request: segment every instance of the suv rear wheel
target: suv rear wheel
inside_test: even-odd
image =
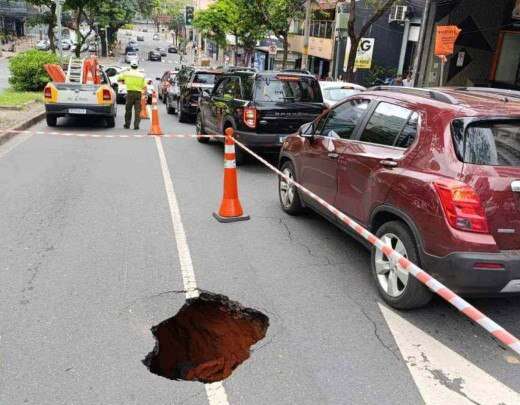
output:
[[[46,122],[49,127],[55,127],[57,124],[57,116],[53,115],[46,115]]]
[[[197,112],[196,123],[196,134],[199,135],[204,135],[206,134],[204,129],[201,112]],[[209,141],[209,137],[197,136],[197,141],[201,143],[208,143]]]
[[[417,308],[425,305],[432,299],[432,294],[430,290],[407,272],[399,268],[394,261],[390,259],[373,246],[371,256],[371,271],[375,279],[379,293],[386,303],[395,308],[402,309],[408,309]],[[376,236],[402,255],[414,263],[419,264],[419,259],[417,251],[417,245],[413,236],[407,227],[401,221],[392,221],[384,224],[377,231]]]
[[[280,176],[279,177],[279,196],[282,209],[287,213],[291,215],[297,215],[301,213],[304,208],[302,204],[297,190],[295,186],[291,182]],[[292,180],[296,182],[294,166],[290,161],[286,161],[281,168],[282,173]]]

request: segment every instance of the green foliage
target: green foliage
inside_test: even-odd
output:
[[[368,73],[363,81],[363,86],[370,87],[376,85],[380,85],[386,79],[390,77],[395,77],[396,73],[396,68],[388,68],[378,65],[374,65],[368,72]]]
[[[10,59],[9,63],[9,67],[11,74],[9,81],[14,90],[21,91],[38,91],[43,89],[44,87],[50,80],[44,69],[44,64],[54,63],[58,63],[59,61],[58,57],[54,54],[33,49],[18,54]]]

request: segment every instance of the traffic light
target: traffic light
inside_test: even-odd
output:
[[[194,7],[192,6],[186,6],[185,11],[185,25],[187,26],[191,26],[193,21],[194,15]]]

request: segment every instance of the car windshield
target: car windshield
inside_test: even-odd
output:
[[[321,102],[323,101],[318,82],[314,79],[309,77],[289,76],[279,76],[277,77],[263,77],[256,81],[255,88],[255,100],[260,101],[287,102]]]
[[[322,90],[324,98],[330,100],[335,101],[339,101],[345,99],[345,98],[354,94],[358,93],[358,91],[354,89],[344,88],[327,88],[329,89],[324,89]]]
[[[513,121],[483,122],[470,125],[466,131],[464,154],[464,162],[472,164],[496,166],[520,167],[520,120]]]
[[[216,79],[217,75],[213,73],[196,73],[192,83],[205,84],[214,84]]]

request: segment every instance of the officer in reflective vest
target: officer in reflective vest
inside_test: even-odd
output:
[[[137,70],[138,66],[134,61],[131,65],[131,70],[124,72],[119,76],[119,80],[123,80],[127,88],[125,122],[124,128],[128,129],[130,127],[132,116],[132,108],[134,111],[134,129],[138,130],[139,128],[141,107],[141,101],[142,93],[145,88],[145,78],[143,74]]]

